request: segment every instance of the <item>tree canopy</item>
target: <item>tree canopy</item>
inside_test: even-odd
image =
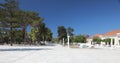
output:
[[[59,26],[58,29],[58,36],[59,40],[62,40],[63,38],[66,39],[67,37],[67,31],[65,27],[63,26]]]
[[[30,35],[28,35],[26,30],[28,26],[34,27],[31,29],[31,34],[32,32],[31,36],[33,36],[35,33],[36,38],[35,36],[34,39],[36,39],[38,41],[44,40],[42,41],[49,40],[49,42],[52,38],[52,34],[51,30],[47,27],[46,26],[44,22],[43,21],[43,17],[42,19],[39,15],[39,13],[31,11],[26,11],[19,8],[19,4],[18,0],[5,0],[5,2],[4,3],[0,3],[0,29],[4,29],[7,30],[3,32],[8,32],[7,36],[10,41],[11,46],[12,44],[13,43],[19,40],[19,41],[23,42],[27,42],[28,36]],[[34,37],[29,38],[33,40],[33,38]],[[1,34],[3,31],[0,31]],[[36,31],[38,32],[34,32],[34,30]],[[20,37],[15,36],[17,35]]]
[[[94,37],[93,40],[93,42],[99,43],[98,44],[102,41],[100,37]]]
[[[109,38],[107,38],[102,41],[104,42],[111,42],[111,39]]]
[[[74,42],[81,43],[86,43],[86,39],[85,35],[79,35],[74,37]]]

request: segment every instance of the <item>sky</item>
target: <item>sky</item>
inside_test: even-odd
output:
[[[60,26],[65,26],[66,28],[71,27],[74,29],[74,34],[76,35],[83,34],[87,34],[91,36],[93,36],[95,34],[103,34],[110,31],[115,30],[116,30],[120,29],[120,1],[116,0],[19,0],[20,8],[24,10],[33,11],[34,11],[38,12],[40,17],[44,18],[44,22],[46,23],[46,26],[50,28],[53,33],[53,36],[56,37],[57,37],[57,27]],[[28,32],[30,31],[30,27],[29,26],[27,30]],[[0,0],[0,2],[2,2],[5,0]]]

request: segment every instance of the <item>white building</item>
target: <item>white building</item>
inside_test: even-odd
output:
[[[111,39],[111,43],[110,41],[109,45],[114,46],[112,45],[119,46],[120,44],[120,30],[115,30],[108,32],[104,34],[97,34],[94,36],[100,37],[103,41],[103,39],[110,38]]]

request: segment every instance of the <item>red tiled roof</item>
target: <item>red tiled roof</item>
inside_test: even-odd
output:
[[[118,33],[120,33],[120,30],[113,30],[113,31],[105,33],[104,36],[108,36],[115,35]]]
[[[104,34],[97,34],[93,36],[95,37],[105,36],[109,36],[116,35],[118,33],[120,33],[120,30],[115,30],[108,32]]]
[[[95,37],[105,36],[109,36],[116,35],[118,33],[120,33],[120,30],[115,30],[108,32],[104,34],[97,34],[93,36]]]
[[[94,35],[94,37],[97,37],[105,35],[103,34],[98,34]]]

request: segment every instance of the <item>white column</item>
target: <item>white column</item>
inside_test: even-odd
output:
[[[109,43],[108,41],[106,45],[107,45],[108,47]]]
[[[92,41],[91,40],[90,44],[93,45]]]
[[[68,48],[70,48],[69,45],[69,37],[71,36],[67,36],[68,40]]]
[[[113,39],[111,37],[111,47],[113,44]]]
[[[117,36],[115,39],[115,44],[113,45],[118,46],[119,44],[119,38]]]

